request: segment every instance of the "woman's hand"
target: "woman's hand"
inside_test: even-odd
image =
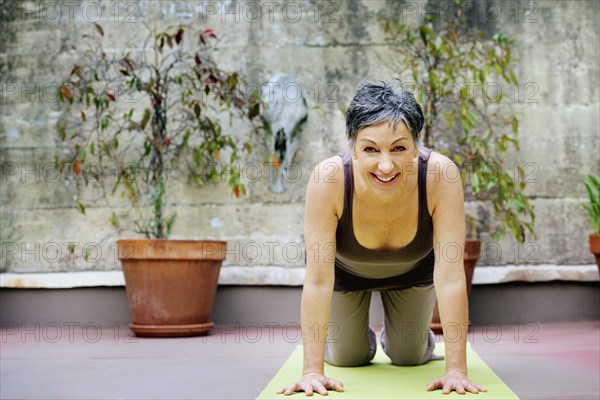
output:
[[[477,385],[468,379],[466,375],[458,371],[451,371],[427,384],[427,390],[432,391],[438,389],[442,389],[443,394],[448,394],[453,390],[460,394],[464,394],[468,391],[475,394],[480,392],[485,392],[488,390],[483,386]]]
[[[340,382],[325,376],[319,373],[308,373],[303,376],[301,380],[292,384],[286,388],[284,387],[277,391],[278,394],[290,395],[295,392],[305,391],[306,396],[312,396],[315,391],[322,395],[328,395],[328,389],[335,390],[339,392],[344,391],[343,384]]]

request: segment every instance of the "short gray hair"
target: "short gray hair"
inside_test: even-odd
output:
[[[416,101],[414,96],[410,91],[406,90],[399,79],[393,79],[387,82],[381,81],[362,81],[358,86],[357,91],[346,112],[346,131],[351,147],[354,146],[357,133],[362,129],[386,121],[393,125],[394,131],[401,120],[405,123],[412,135],[419,153],[423,154],[426,149],[420,141],[419,136],[424,124],[424,115],[421,107]]]

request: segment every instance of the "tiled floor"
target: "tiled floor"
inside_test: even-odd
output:
[[[0,369],[0,399],[252,399],[257,396],[301,340],[297,326],[271,327],[241,326],[218,330],[208,337],[169,339],[134,338],[124,327],[100,328],[92,325],[86,327],[48,324],[27,329],[5,323],[2,330]],[[600,321],[562,323],[474,327],[470,339],[474,347],[482,357],[521,399],[600,399]]]

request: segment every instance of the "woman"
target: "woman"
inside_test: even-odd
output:
[[[384,329],[381,335],[382,347],[394,365],[419,365],[431,360],[434,343],[429,327],[437,294],[442,324],[453,326],[452,340],[446,340],[446,373],[426,385],[427,390],[443,389],[443,393],[486,391],[484,387],[475,384],[467,378],[466,349],[468,310],[462,252],[465,234],[463,190],[457,167],[446,157],[423,147],[418,136],[424,124],[423,114],[413,95],[396,82],[367,82],[360,85],[347,111],[346,122],[350,151],[321,162],[313,172],[306,192],[305,237],[307,262],[301,309],[301,320],[304,351],[304,368],[301,380],[277,391],[286,395],[296,392],[327,394],[327,390],[343,391],[342,383],[324,375],[324,362],[339,366],[356,366],[368,364],[375,354],[376,344],[374,331],[367,325],[371,290],[380,290],[385,314]]]

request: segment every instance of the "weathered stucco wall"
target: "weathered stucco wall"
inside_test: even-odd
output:
[[[264,167],[258,180],[253,169],[246,169],[248,195],[237,200],[222,186],[198,188],[175,182],[176,192],[171,197],[178,215],[172,238],[216,238],[228,240],[230,252],[225,266],[302,268],[303,197],[311,166],[345,147],[343,114],[338,109],[347,104],[360,79],[386,79],[393,76],[393,53],[385,42],[380,16],[392,16],[409,21],[429,15],[446,19],[450,14],[446,2],[374,1],[276,1],[272,2],[107,0],[103,1],[4,1],[0,3],[3,18],[0,41],[0,63],[2,106],[0,113],[1,204],[3,237],[14,228],[15,234],[4,247],[1,271],[34,272],[119,269],[111,242],[98,242],[111,232],[108,209],[100,203],[88,207],[85,218],[75,208],[73,183],[53,171],[53,159],[63,151],[54,127],[59,114],[53,91],[76,59],[74,49],[83,33],[92,33],[95,20],[104,26],[107,48],[121,49],[127,41],[139,39],[143,23],[169,25],[186,23],[213,28],[220,38],[214,56],[224,67],[242,70],[252,82],[260,84],[279,71],[295,75],[306,91],[309,103],[309,117],[296,158],[299,174],[282,195],[268,192],[268,171]],[[580,179],[587,173],[599,170],[599,4],[595,1],[479,1],[470,3],[470,22],[481,27],[487,35],[501,30],[514,39],[520,85],[507,94],[521,117],[521,153],[510,158],[527,168],[528,193],[535,207],[537,236],[520,245],[508,237],[495,244],[488,237],[481,265],[528,264],[585,264],[594,262],[586,246],[589,229],[580,205],[586,196]],[[255,138],[255,151],[247,161],[261,164],[266,151]],[[75,259],[69,262],[68,242],[74,243]],[[90,251],[91,263],[79,259],[85,249]]]

